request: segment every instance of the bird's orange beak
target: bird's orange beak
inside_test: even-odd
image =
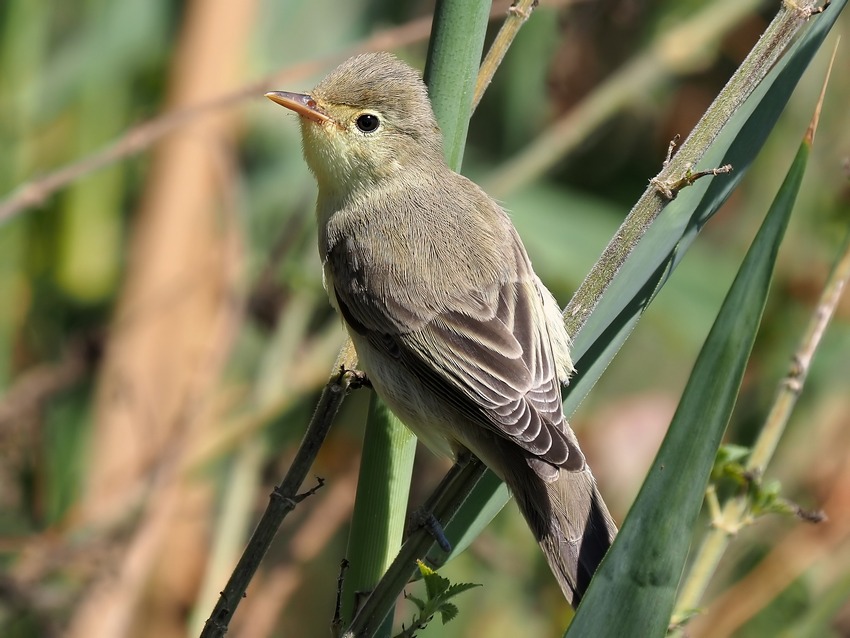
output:
[[[320,123],[331,121],[332,118],[321,109],[316,102],[310,95],[297,93],[278,91],[273,91],[265,94],[266,97],[276,103],[293,111],[302,117]]]

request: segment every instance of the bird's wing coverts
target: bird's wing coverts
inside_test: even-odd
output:
[[[558,467],[583,469],[584,458],[563,417],[560,388],[549,335],[543,314],[542,299],[529,263],[523,260],[516,280],[497,285],[488,291],[458,296],[426,321],[414,321],[410,331],[398,326],[411,325],[402,318],[421,317],[403,296],[395,295],[380,302],[373,294],[335,287],[335,294],[341,311],[348,324],[385,354],[397,358],[431,390],[468,417],[513,441],[532,456]]]

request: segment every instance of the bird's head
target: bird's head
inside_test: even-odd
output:
[[[266,97],[300,115],[305,158],[322,190],[332,191],[343,196],[377,185],[384,180],[401,177],[415,165],[436,160],[442,164],[442,138],[433,113],[425,85],[415,70],[388,53],[369,53],[350,58],[332,72],[309,93],[269,92]]]

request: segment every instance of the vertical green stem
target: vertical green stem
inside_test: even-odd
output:
[[[358,593],[371,590],[385,572],[398,551],[403,533],[416,443],[416,438],[386,407],[373,393],[370,404],[356,497],[356,503],[349,535],[349,554],[350,567],[346,573],[342,605],[343,618],[352,618]],[[390,635],[392,617],[388,616],[378,635]]]
[[[343,596],[344,620],[351,617],[355,593],[372,590],[401,546],[402,527],[415,449],[415,439],[383,405],[377,397],[373,395],[367,422],[363,456],[348,551],[350,567],[345,580]],[[435,12],[425,76],[434,110],[444,136],[444,149],[449,165],[456,170],[460,168],[466,137],[474,90],[489,14],[490,3],[483,0],[439,0]],[[373,635],[390,636],[392,613],[388,615]],[[411,562],[411,573],[416,566]]]
[[[438,0],[435,13],[426,66],[425,77],[435,114],[444,136],[444,152],[449,166],[458,171],[461,167],[476,83],[491,3],[478,0]]]

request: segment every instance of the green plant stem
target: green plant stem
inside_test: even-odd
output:
[[[841,253],[830,275],[797,350],[792,359],[789,371],[780,383],[775,400],[757,439],[745,467],[747,472],[756,477],[762,476],[787,425],[791,413],[800,395],[814,354],[831,319],[850,276],[850,232],[845,238]],[[689,574],[683,585],[673,618],[673,624],[683,623],[698,606],[717,567],[732,537],[742,526],[748,511],[748,502],[746,496],[739,496],[726,503],[699,547]]]
[[[428,87],[434,112],[443,134],[445,156],[450,168],[460,171],[472,107],[473,95],[486,32],[490,3],[482,0],[439,0],[436,7],[424,78]]]
[[[812,2],[805,9],[784,4],[765,32],[673,157],[666,164],[635,205],[618,231],[573,297],[563,313],[570,335],[579,332],[624,262],[634,249],[641,238],[669,200],[661,192],[663,185],[677,182],[690,171],[695,169],[697,163],[738,108],[759,84],[786,49],[799,29],[810,18]],[[675,48],[673,44],[691,32],[693,38],[702,31],[694,27],[709,15],[727,18],[744,3],[733,2],[715,3],[656,45],[653,50],[657,52]],[[649,60],[639,60],[634,65],[645,65]]]
[[[357,487],[356,504],[352,520],[347,555],[350,565],[344,580],[342,608],[343,618],[353,618],[357,595],[372,589],[386,571],[398,552],[404,530],[406,511],[417,438],[372,394]],[[380,633],[390,634],[391,625]]]
[[[425,528],[420,528],[411,534],[405,542],[401,550],[372,593],[361,606],[346,633],[344,638],[363,638],[374,635],[392,609],[396,598],[411,578],[416,570],[416,559],[425,555],[436,543],[434,538]],[[434,506],[433,513],[437,520],[445,524],[451,520],[463,504],[471,490],[485,474],[486,468],[478,459],[473,459],[463,467],[455,466],[452,471],[451,480],[445,482],[442,496]]]

